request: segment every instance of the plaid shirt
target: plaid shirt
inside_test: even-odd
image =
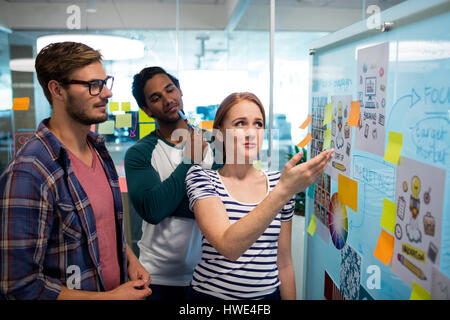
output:
[[[91,291],[104,291],[94,213],[88,198],[70,165],[67,151],[58,139],[47,129],[48,119],[44,119],[40,124],[33,137],[21,148],[0,178],[0,299],[57,299],[62,287],[68,284],[73,288]],[[126,278],[126,246],[123,225],[123,214],[121,194],[114,164],[105,146],[103,137],[91,132],[88,136],[104,168],[113,193],[118,240],[119,260],[121,267],[121,284]],[[79,274],[78,281],[74,277]]]

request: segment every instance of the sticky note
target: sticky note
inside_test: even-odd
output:
[[[127,193],[128,191],[127,187],[126,178],[124,177],[119,177],[119,183],[120,189],[122,193]]]
[[[116,128],[127,128],[131,127],[132,123],[132,117],[130,113],[126,114],[122,114],[116,115]]]
[[[104,135],[108,134],[112,134],[114,133],[115,121],[113,120],[109,120],[98,124],[98,133]]]
[[[109,105],[109,111],[111,112],[115,111],[119,111],[119,103],[117,102],[110,102]]]
[[[121,105],[121,110],[124,111],[131,111],[131,106],[130,102],[122,102]]]
[[[205,130],[212,131],[213,129],[213,125],[214,121],[208,120],[203,120],[205,121],[201,121],[199,127],[200,125],[200,128]]]
[[[395,233],[396,213],[396,204],[393,202],[389,200],[384,198],[383,201],[383,208],[382,215],[380,223],[381,227],[382,227],[393,234]]]
[[[28,97],[24,97],[20,98],[13,98],[13,105],[12,110],[28,110],[29,108],[30,98]]]
[[[422,287],[414,281],[413,282],[413,286],[410,298],[410,300],[431,300],[431,294],[428,292]]]
[[[358,196],[358,182],[343,175],[338,174],[338,198],[342,203],[346,205],[356,212],[358,208],[357,204]]]
[[[324,133],[323,150],[330,148],[331,144],[331,128],[327,128]]]
[[[262,169],[261,168],[261,160],[253,160],[253,167],[258,170]]]
[[[386,230],[381,229],[381,232],[373,255],[386,265],[388,265],[391,258],[393,254],[394,248],[394,237],[385,231]]]
[[[144,137],[156,129],[156,124],[154,123],[150,123],[146,124],[139,124],[139,139],[143,138]]]
[[[307,231],[311,236],[314,236],[315,230],[316,232],[317,223],[315,215],[312,215],[311,218]]]
[[[298,144],[296,145],[300,148],[303,148],[311,141],[312,137],[311,133],[308,133],[304,139]]]
[[[324,126],[332,121],[332,104],[331,102],[326,105],[324,118],[323,123]]]
[[[312,115],[308,115],[305,121],[301,124],[299,128],[302,129],[304,129],[311,123],[312,119]]]
[[[315,181],[313,184],[308,187],[308,191],[307,194],[309,198],[314,199],[314,195]]]
[[[154,118],[150,117],[141,109],[139,109],[139,113],[138,118],[139,116],[139,122],[155,122]]]
[[[350,126],[358,126],[359,121],[360,117],[360,101],[351,101],[351,107],[348,121],[347,125]]]
[[[390,162],[397,165],[399,161],[400,157],[400,151],[401,153],[403,139],[402,138],[402,134],[397,132],[389,131],[388,141],[388,145],[385,152],[384,159],[385,161]]]

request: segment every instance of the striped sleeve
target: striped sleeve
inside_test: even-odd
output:
[[[293,217],[294,212],[295,208],[295,194],[284,206],[281,211],[281,221],[285,222],[290,221]]]
[[[187,195],[189,200],[189,207],[193,212],[194,203],[198,200],[210,197],[218,197],[216,190],[206,170],[202,168],[198,165],[194,165],[188,171],[185,179]]]

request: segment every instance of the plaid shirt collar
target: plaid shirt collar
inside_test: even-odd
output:
[[[48,125],[50,118],[45,118],[47,119],[42,120],[37,129],[36,134],[49,152],[52,158],[52,160],[57,161],[59,160],[66,164],[68,157],[67,153],[66,148],[53,133],[49,130]],[[87,137],[88,141],[94,146],[94,148],[100,152],[104,152],[107,151],[105,145],[105,138],[100,135],[90,131]]]

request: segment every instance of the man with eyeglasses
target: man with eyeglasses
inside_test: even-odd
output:
[[[90,131],[91,125],[107,120],[106,106],[112,94],[113,77],[106,75],[102,65],[102,58],[99,52],[81,43],[64,42],[47,45],[37,56],[35,65],[38,79],[52,108],[52,116],[42,121],[34,135],[19,151],[0,178],[0,299],[143,299],[150,295],[150,276],[125,242],[121,194],[114,164],[105,146],[104,138]]]

